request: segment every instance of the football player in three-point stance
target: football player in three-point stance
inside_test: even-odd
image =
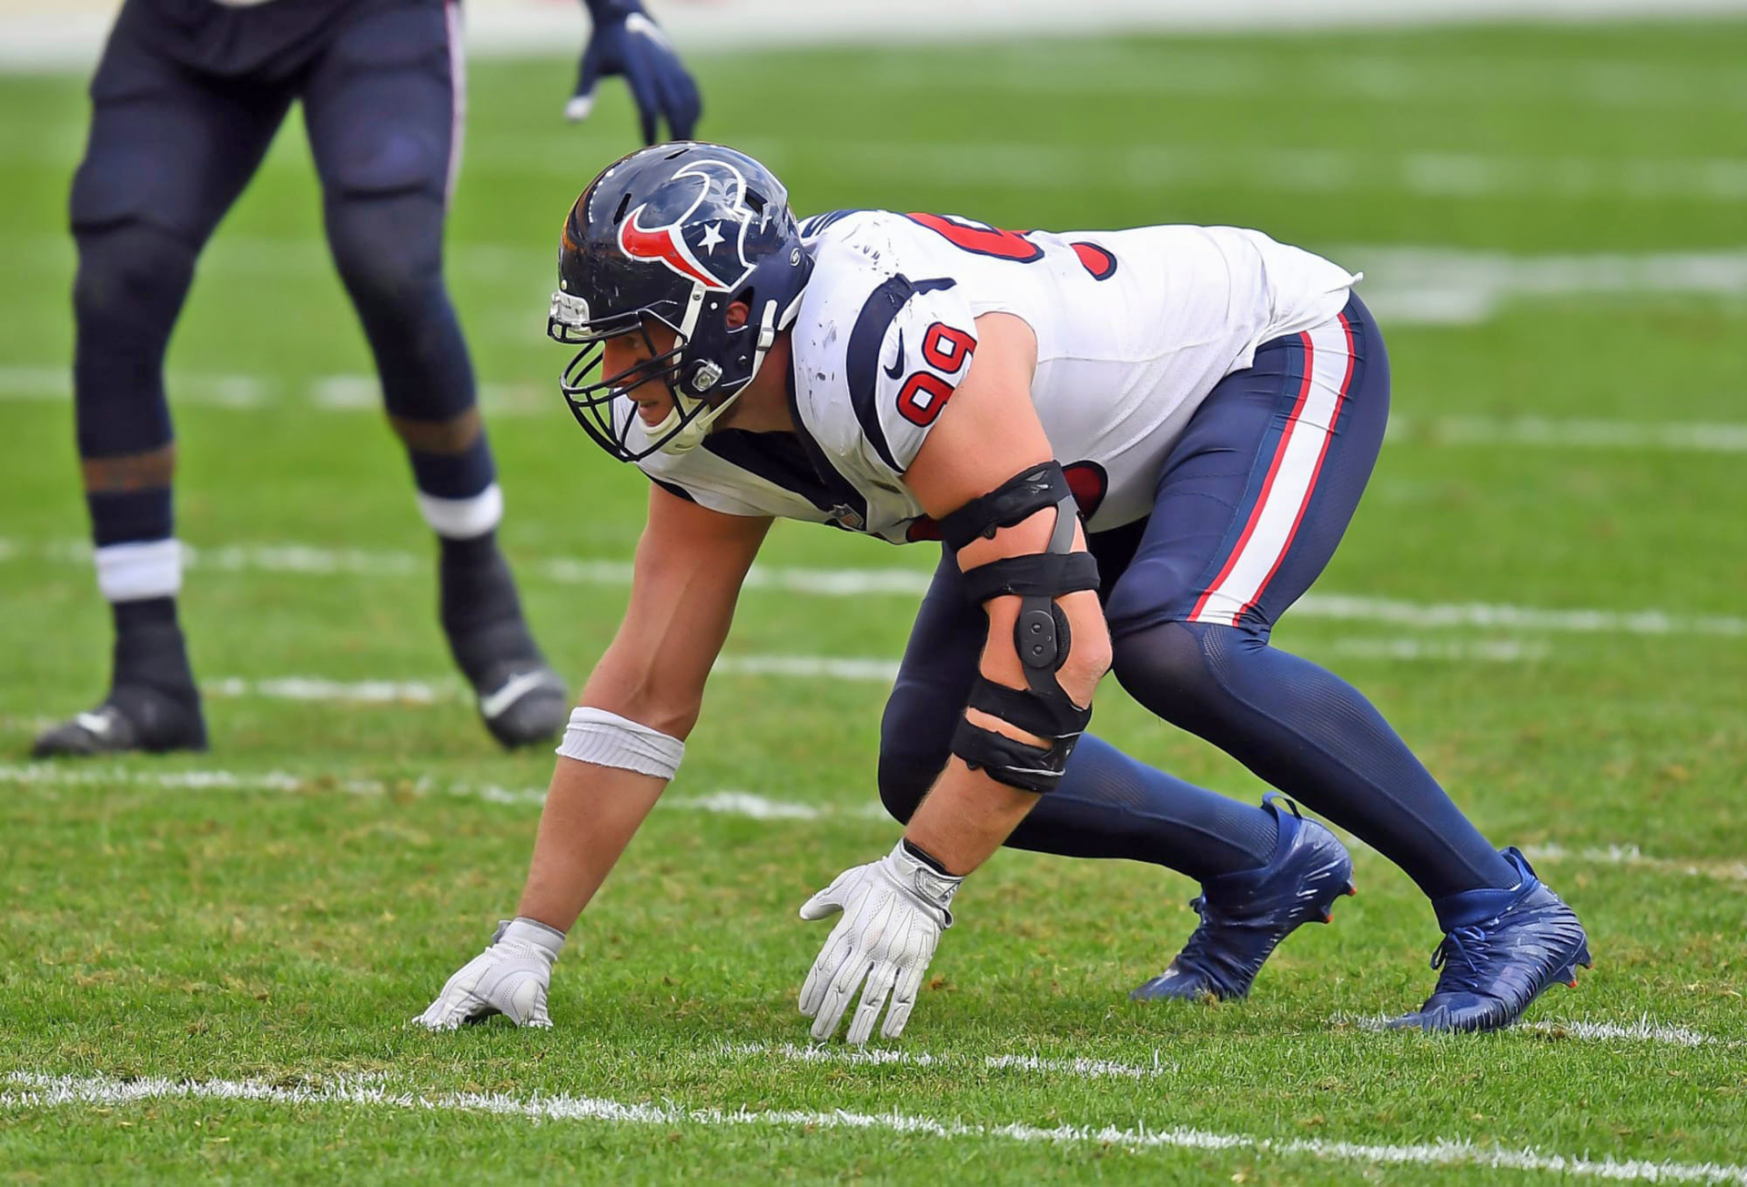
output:
[[[546,740],[562,730],[570,698],[525,625],[512,575],[494,537],[504,504],[476,399],[471,363],[442,276],[442,227],[459,162],[465,90],[459,0],[125,0],[90,87],[93,114],[86,154],[73,183],[69,215],[78,250],[74,387],[77,440],[100,591],[112,608],[115,632],[111,685],[101,704],[45,731],[33,746],[37,757],[206,748],[208,734],[177,611],[183,560],[171,510],[176,451],[163,375],[166,346],[208,237],[250,180],[294,100],[300,103],[321,186],[328,244],[374,355],[389,419],[406,450],[422,515],[439,539],[440,616],[453,657],[475,690],[484,724],[506,746]],[[590,88],[600,74],[627,74],[650,141],[658,111],[678,135],[689,135],[698,112],[697,89],[637,0],[588,0],[596,22],[585,58]],[[282,318],[269,301],[258,316]]]
[[[1120,857],[1162,864],[1200,880],[1199,925],[1169,967],[1133,991],[1136,998],[1242,998],[1275,945],[1352,889],[1350,859],[1333,834],[1277,795],[1255,808],[1182,782],[1086,733],[1094,688],[1107,668],[1155,714],[1208,740],[1396,861],[1429,896],[1442,932],[1435,992],[1398,1024],[1460,1030],[1502,1027],[1590,956],[1583,927],[1516,851],[1489,845],[1363,695],[1329,672],[1269,645],[1270,627],[1325,567],[1354,510],[1381,445],[1389,398],[1389,362],[1349,271],[1251,230],[1180,225],[1088,233],[1008,232],[954,216],[842,210],[795,223],[782,184],[750,157],[715,145],[680,143],[644,149],[610,166],[583,191],[565,222],[550,333],[581,346],[563,384],[580,424],[613,456],[637,464],[654,481],[627,614],[569,721],[518,912],[417,1021],[439,1030],[501,1011],[522,1025],[547,1025],[548,973],[566,935],[677,768],[744,577],[773,516],[815,521],[893,541],[941,540],[943,552],[885,711],[878,776],[881,799],[906,830],[890,854],[845,872],[800,908],[806,920],[841,914],[799,995],[816,1039],[830,1038],[860,991],[847,1040],[901,1033],[961,882],[1003,844],[1075,857]]]

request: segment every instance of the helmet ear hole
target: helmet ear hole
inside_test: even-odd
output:
[[[723,373],[721,366],[709,361],[700,361],[693,368],[688,383],[693,392],[701,396],[716,386]]]

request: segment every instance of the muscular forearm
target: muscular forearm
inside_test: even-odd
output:
[[[996,781],[980,770],[973,771],[955,754],[913,816],[906,831],[906,839],[938,861],[949,874],[963,877],[989,859],[1036,804],[1039,794]],[[1028,683],[1014,646],[1002,643],[1013,638],[1018,598],[1001,598],[988,604],[990,644],[984,649],[979,672],[988,679],[1014,689]],[[1079,689],[1093,688],[1106,663],[1097,630],[1080,630],[1081,636],[1090,636],[1088,644],[1071,653],[1058,676]],[[974,708],[966,708],[967,718],[974,724],[1037,746],[1046,741]],[[1100,615],[1095,593],[1075,593],[1061,600],[1088,624],[1088,616]],[[984,540],[962,550],[975,563]]]
[[[911,819],[905,833],[906,839],[938,862],[948,874],[961,877],[975,870],[997,850],[1038,801],[1039,795],[1001,784],[953,757]]]
[[[517,912],[566,933],[604,881],[667,784],[661,777],[561,757],[557,763],[541,818],[530,869]]]

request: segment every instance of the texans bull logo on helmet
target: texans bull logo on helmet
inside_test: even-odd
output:
[[[619,225],[619,247],[629,259],[659,263],[684,278],[703,284],[708,290],[725,291],[736,289],[752,270],[744,255],[744,238],[757,215],[745,202],[746,180],[731,164],[720,160],[704,159],[690,162],[673,174],[673,179],[694,178],[699,182],[696,194],[687,208],[665,223],[651,227],[644,223],[649,204],[638,205]],[[712,185],[718,188],[718,208],[725,206],[729,213],[721,220],[692,223],[692,216],[711,194]]]

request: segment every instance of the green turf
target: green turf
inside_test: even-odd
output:
[[[1747,942],[1747,637],[1288,619],[1275,637],[1363,686],[1497,841],[1563,849],[1542,868],[1589,924],[1597,969],[1534,1007],[1532,1021],[1685,1027],[1697,1045],[1546,1029],[1455,1039],[1373,1033],[1361,1021],[1414,1004],[1430,986],[1431,915],[1409,882],[1373,852],[1356,853],[1361,896],[1284,947],[1244,1006],[1141,1009],[1124,999],[1188,934],[1190,883],[1150,867],[1002,854],[970,883],[904,1041],[908,1064],[804,1062],[782,1048],[806,1039],[793,999],[823,932],[793,918],[808,892],[890,844],[895,826],[869,815],[882,688],[877,683],[721,675],[674,789],[574,935],[553,986],[554,1031],[424,1035],[403,1026],[513,905],[537,813],[527,794],[545,785],[549,758],[498,754],[457,696],[424,706],[211,698],[212,755],[73,768],[79,779],[23,764],[35,728],[92,700],[106,674],[108,626],[86,562],[68,550],[84,533],[66,399],[31,390],[27,369],[64,370],[71,345],[62,208],[86,113],[78,79],[0,77],[1,247],[11,282],[0,293],[0,410],[8,456],[0,496],[0,1073],[334,1086],[364,1075],[396,1093],[582,1097],[667,1108],[654,1122],[556,1121],[377,1104],[153,1100],[121,1105],[0,1105],[0,1176],[14,1181],[119,1179],[726,1180],[1516,1181],[1540,1171],[1388,1163],[1373,1147],[1449,1141],[1591,1159],[1747,1164]],[[1346,244],[1409,245],[1535,255],[1741,249],[1746,23],[1696,23],[795,52],[698,58],[708,135],[766,153],[804,212],[846,205],[952,210],[1012,225],[1091,227],[1173,220],[1250,224],[1366,268]],[[291,125],[207,255],[169,358],[181,445],[180,533],[197,548],[291,543],[412,558],[406,571],[314,574],[205,566],[191,570],[183,604],[202,677],[448,680],[423,532],[394,440],[375,412],[317,409],[310,385],[370,367],[326,257],[301,133]],[[1388,445],[1359,516],[1318,591],[1398,600],[1739,617],[1747,567],[1739,453],[1454,445],[1412,426]],[[582,130],[557,122],[569,62],[475,63],[467,158],[451,229],[450,274],[483,381],[548,409],[492,421],[526,605],[548,653],[579,678],[611,636],[626,590],[553,575],[553,559],[626,560],[639,530],[643,480],[598,458],[549,390],[563,353],[540,338],[556,225],[573,192],[627,143],[631,115],[615,90]],[[1470,326],[1391,324],[1397,412],[1416,427],[1453,415],[1740,423],[1747,384],[1747,307],[1738,299],[1637,293],[1521,299]],[[915,599],[748,592],[729,653],[897,658]],[[1189,1129],[1246,1140],[1222,1150],[900,1133],[816,1123],[718,1125],[685,1112],[899,1113],[944,1124]],[[1261,786],[1226,757],[1153,721],[1112,686],[1100,703],[1100,732],[1175,772],[1248,798]],[[770,565],[927,569],[929,555],[794,526],[772,535]],[[821,808],[821,816],[759,822],[686,806],[725,789]],[[1114,1061],[1144,1076],[989,1067],[1000,1055]],[[1528,648],[1526,659],[1386,659],[1377,646]],[[243,410],[200,402],[211,376],[253,376],[268,402]],[[250,787],[164,787],[173,774],[218,770]],[[1636,844],[1645,861],[1604,861],[1593,851]]]

